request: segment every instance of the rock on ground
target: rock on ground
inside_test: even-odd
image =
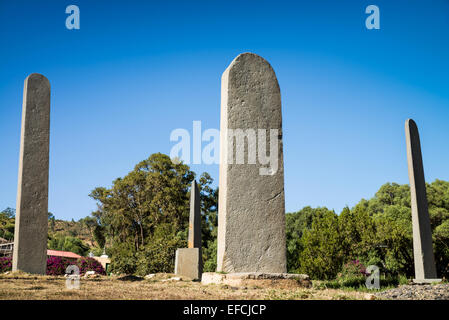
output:
[[[425,284],[421,285],[417,284],[411,285],[403,285],[397,288],[392,289],[376,294],[377,297],[388,299],[405,300],[449,300],[449,284],[435,284],[437,285]]]

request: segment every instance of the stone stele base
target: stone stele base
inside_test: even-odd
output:
[[[442,279],[413,279],[413,283],[418,284],[428,284],[437,283],[442,281]]]
[[[201,282],[203,285],[214,284],[222,284],[237,287],[256,285],[268,285],[276,287],[276,286],[301,287],[311,287],[312,283],[310,280],[308,275],[302,274],[276,273],[263,273],[259,272],[241,273],[221,273],[210,272],[206,273],[203,273]]]
[[[199,248],[180,248],[182,249],[177,249],[176,253],[175,264],[175,274],[179,276],[187,277],[193,280],[197,280],[201,279],[201,272],[202,274],[200,257]]]

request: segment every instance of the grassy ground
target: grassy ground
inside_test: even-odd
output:
[[[133,281],[133,279],[121,280],[116,277],[99,276],[95,278],[80,278],[80,289],[66,289],[66,278],[50,276],[37,276],[20,273],[13,273],[0,275],[0,299],[18,300],[25,299],[48,299],[52,300],[73,299],[86,299],[90,300],[101,299],[138,300],[143,299],[158,300],[171,299],[195,300],[250,299],[260,300],[279,299],[286,300],[290,299],[303,300],[317,299],[322,300],[369,299],[367,292],[320,288],[320,287],[305,288],[279,287],[274,288],[268,284],[238,288],[223,285],[209,285],[205,286],[198,282],[186,281],[163,281],[173,276],[168,274],[158,274],[155,278]]]

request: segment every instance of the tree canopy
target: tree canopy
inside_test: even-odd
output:
[[[105,243],[109,244],[112,254],[111,269],[117,272],[146,274],[152,272],[173,271],[175,249],[181,247],[186,247],[187,234],[189,217],[189,203],[190,187],[195,175],[188,166],[182,163],[174,163],[167,155],[156,153],[136,165],[133,171],[129,172],[125,177],[114,180],[111,188],[99,187],[93,190],[90,195],[98,204],[98,210],[93,213],[105,236]],[[213,181],[209,174],[205,173],[199,179],[200,196],[202,201],[203,227],[203,243],[207,249],[208,241],[211,241],[215,216],[217,194],[210,186]],[[205,250],[206,256],[209,251]]]
[[[414,272],[410,196],[409,186],[392,183],[387,183],[382,186],[372,199],[367,200],[363,199],[351,209],[346,207],[339,215],[325,208],[314,209],[307,207],[298,212],[287,214],[286,224],[287,242],[288,268],[290,272],[299,272],[306,273],[317,279],[330,279],[335,277],[345,264],[351,261],[360,260],[366,265],[376,265],[387,274],[413,276]],[[449,182],[438,180],[426,185],[434,248],[438,276],[447,278],[449,274]]]
[[[14,224],[15,210],[11,208],[8,208],[0,212],[0,238],[2,238],[6,240],[11,241],[14,239]]]

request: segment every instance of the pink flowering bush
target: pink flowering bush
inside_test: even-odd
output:
[[[3,272],[11,271],[12,269],[12,257],[0,257],[0,273],[5,273]]]
[[[87,257],[82,257],[78,259],[74,262],[66,258],[60,257],[51,256],[47,258],[47,264],[46,275],[50,275],[55,276],[65,275],[67,267],[70,265],[77,265],[80,271],[80,275],[84,275],[88,271],[93,271],[97,274],[105,275],[106,273],[100,262],[99,262],[93,258]],[[0,257],[0,274],[12,270],[12,257]]]
[[[93,258],[87,257],[82,257],[78,259],[74,262],[68,259],[59,257],[49,257],[47,261],[47,275],[64,275],[67,267],[70,265],[76,265],[79,269],[80,275],[84,275],[88,271],[93,271],[97,274],[106,275],[105,270],[99,262]]]
[[[358,287],[364,285],[366,278],[369,274],[366,271],[366,267],[357,259],[349,262],[344,265],[341,272],[337,274],[336,280],[339,286],[346,287]]]
[[[47,265],[46,274],[49,275],[64,275],[65,273],[66,268],[71,264],[72,264],[67,258],[57,257],[51,256],[47,258]]]
[[[66,259],[58,257],[48,257],[47,261],[47,265],[46,274],[49,275],[64,275],[67,267],[71,263]],[[0,273],[6,272],[12,270],[12,257],[4,257],[0,258]]]
[[[349,262],[344,265],[342,269],[341,274],[344,276],[358,276],[362,275],[365,276],[369,275],[366,271],[366,267],[361,263],[359,259],[357,259]]]
[[[77,260],[77,261],[76,265],[79,267],[81,276],[82,275],[84,274],[88,271],[93,271],[97,274],[105,275],[106,273],[100,262],[93,258],[87,257],[82,257]]]

